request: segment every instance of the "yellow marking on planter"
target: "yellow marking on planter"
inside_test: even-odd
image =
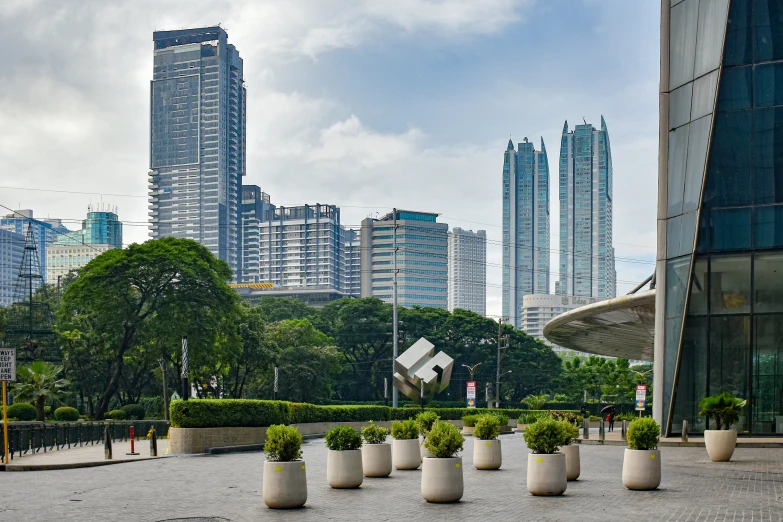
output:
[[[650,459],[654,459],[657,457],[653,454],[651,454],[650,457]]]
[[[275,472],[279,472],[283,470],[282,469],[280,466],[275,466]]]
[[[537,462],[543,462],[543,458],[542,457],[538,457],[537,460]]]
[[[491,442],[488,441],[484,444],[488,447],[492,446],[491,445]]]
[[[456,463],[455,466],[456,468],[460,468],[460,466],[461,468],[460,463]]]
[[[302,470],[305,470],[305,466],[304,463],[301,467]]]

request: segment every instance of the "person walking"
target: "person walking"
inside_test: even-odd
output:
[[[613,430],[615,417],[615,413],[614,410],[610,410],[606,418],[606,420],[609,426],[609,430],[607,431],[612,432]]]

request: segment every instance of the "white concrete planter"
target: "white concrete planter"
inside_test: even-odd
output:
[[[395,469],[400,470],[413,470],[418,469],[422,461],[420,443],[418,439],[395,439],[393,442],[393,464]]]
[[[579,446],[572,444],[570,445],[565,445],[560,448],[560,451],[565,454],[566,460],[567,480],[572,481],[577,479],[581,472],[580,457]]]
[[[369,477],[386,477],[390,475],[392,471],[392,450],[391,445],[387,443],[375,444],[365,444],[361,447],[362,457],[362,463],[364,476]]]
[[[350,488],[357,488],[362,484],[363,480],[362,451],[358,449],[341,451],[328,450],[327,459],[327,483],[333,488],[339,489]]]
[[[730,460],[736,447],[737,437],[737,432],[734,428],[729,430],[705,430],[704,435],[705,445],[710,459],[715,462],[725,462]]]
[[[528,490],[532,495],[539,496],[555,496],[563,494],[566,491],[567,485],[566,458],[564,453],[544,454],[536,454],[532,453],[528,455],[527,480],[527,486]]]
[[[509,425],[502,425],[498,427],[501,434],[513,433],[513,427]]]
[[[626,448],[624,454],[622,477],[623,483],[626,488],[633,490],[654,490],[660,485],[661,477],[661,467],[660,450],[633,450]]]
[[[527,425],[528,424],[519,424],[518,422],[517,427],[517,431],[523,431],[526,429]]]
[[[307,499],[306,465],[304,461],[280,462],[265,461],[264,465],[262,494],[264,502],[268,507],[278,509],[298,508],[303,506]]]
[[[500,468],[502,463],[501,441],[497,439],[489,440],[474,439],[474,444],[473,463],[477,470],[495,470]]]
[[[470,435],[472,436],[474,432],[474,427],[470,427],[464,426],[462,429],[463,436],[464,435]]]
[[[428,502],[437,503],[444,503],[457,502],[462,498],[464,490],[462,463],[462,457],[444,458],[429,457],[424,459],[421,483],[421,490],[423,498]]]
[[[425,447],[424,442],[424,436],[420,435],[419,438],[421,457],[422,459],[430,457],[434,457],[434,455]]]

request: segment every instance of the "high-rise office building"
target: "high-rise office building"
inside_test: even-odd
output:
[[[539,339],[552,348],[555,352],[565,356],[580,355],[585,355],[585,353],[567,349],[559,346],[546,339],[543,334],[544,325],[564,313],[579,307],[597,302],[602,299],[597,298],[547,294],[530,294],[523,297],[520,329],[529,335]]]
[[[82,221],[82,228],[79,230],[62,234],[56,237],[55,244],[60,246],[65,245],[109,245],[115,248],[122,248],[122,223],[119,221],[116,209],[108,210],[103,208],[94,210],[90,204],[86,219]]]
[[[47,248],[47,267],[45,279],[46,283],[52,285],[58,285],[63,277],[83,267],[96,257],[109,250],[116,248],[114,245],[106,244],[62,244],[57,241]]]
[[[220,27],[154,32],[153,78],[151,86],[149,200],[150,231],[153,238],[169,236],[196,240],[218,257],[226,261],[237,277],[240,261],[240,212],[241,180],[245,173],[246,154],[245,139],[246,102],[242,60],[236,48],[228,42],[228,34]]]
[[[25,236],[0,227],[0,307],[9,306],[13,303],[15,286],[23,260],[25,244]]]
[[[522,301],[523,295],[549,293],[550,281],[550,260],[549,171],[548,160],[544,143],[541,138],[541,151],[536,151],[533,144],[525,138],[515,152],[513,143],[510,139],[504,155],[503,178],[503,210],[502,241],[503,245],[502,288],[502,313],[516,328],[520,327]]]
[[[417,306],[447,309],[447,290],[448,268],[447,240],[448,224],[437,222],[437,214],[418,211],[396,210],[396,232],[394,212],[389,213],[379,219],[368,218],[362,221],[361,234],[361,297],[377,297],[388,303],[393,301],[394,234],[397,242],[398,305],[408,307]]]
[[[32,209],[21,209],[13,212],[0,219],[0,229],[6,230],[21,235],[23,238],[27,236],[28,227],[32,226],[33,235],[39,261],[42,279],[46,282],[46,263],[47,249],[55,240],[59,233],[68,230],[61,226],[57,227],[49,222],[38,220],[34,218],[34,214]]]
[[[483,316],[486,312],[486,233],[483,229],[476,232],[455,227],[448,233],[448,310],[453,312],[457,308],[472,311]]]
[[[342,257],[343,261],[341,290],[347,295],[351,297],[361,297],[361,231],[356,229],[341,228]]]
[[[596,129],[590,124],[577,125],[570,133],[566,122],[562,132],[559,169],[560,229],[559,280],[556,284],[556,294],[604,298],[615,297],[616,280],[614,250],[612,244],[612,162],[608,131],[603,117],[601,117],[601,129]]]
[[[269,221],[269,214],[273,209],[270,200],[270,196],[255,185],[243,185],[241,206],[242,216],[241,239],[241,257],[240,270],[236,278],[239,282],[257,282],[261,272],[261,248],[260,237],[261,225]]]

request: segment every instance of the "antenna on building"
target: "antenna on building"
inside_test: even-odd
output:
[[[583,121],[586,126],[587,124],[585,117],[583,117]]]

